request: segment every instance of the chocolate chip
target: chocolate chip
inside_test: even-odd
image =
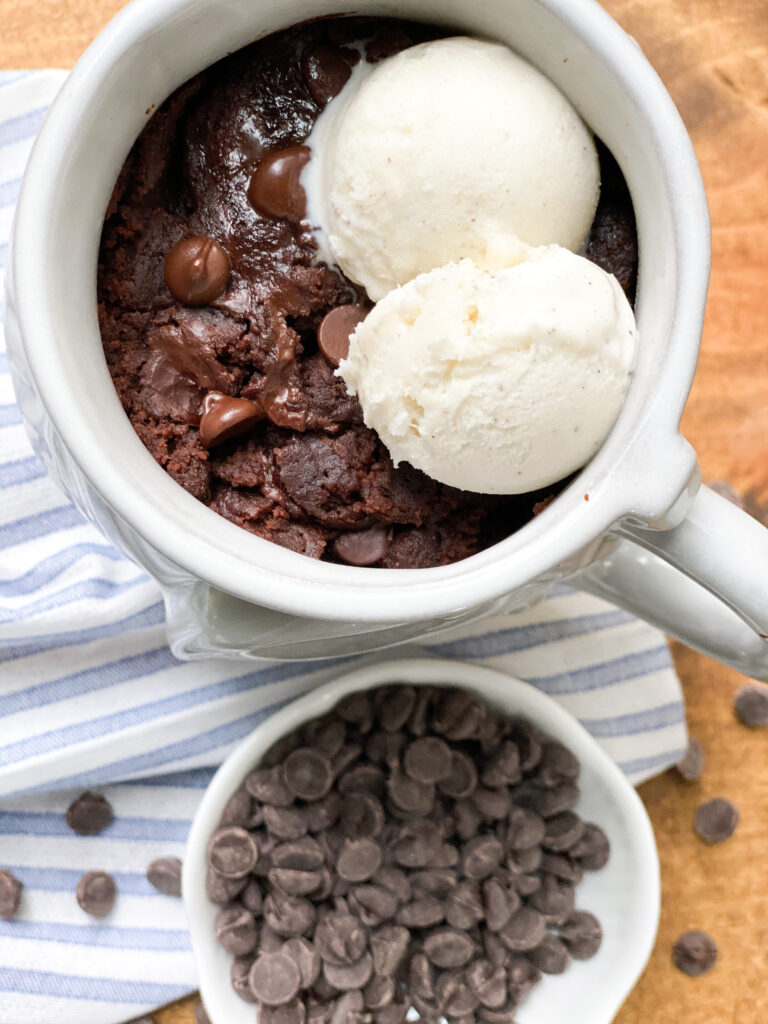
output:
[[[546,789],[532,783],[524,784],[513,791],[513,800],[518,805],[533,810],[546,820],[573,808],[579,799],[579,789],[575,783],[564,782],[555,787]]]
[[[469,930],[479,921],[483,919],[485,911],[479,886],[476,882],[465,880],[458,883],[454,891],[450,893],[445,902],[445,914],[448,924],[455,928]]]
[[[343,804],[341,798],[338,793],[332,792],[325,797],[318,801],[313,802],[302,809],[308,832],[318,833],[335,825],[341,816]]]
[[[274,867],[302,871],[315,871],[321,868],[325,862],[323,852],[317,840],[308,836],[296,840],[279,843],[271,853],[271,862]]]
[[[314,101],[322,110],[329,101],[339,94],[351,75],[351,67],[337,48],[322,41],[316,41],[307,48],[302,57],[301,68],[310,93]]]
[[[526,957],[513,957],[507,964],[507,984],[511,999],[515,1003],[521,1002],[535,985],[541,980],[541,973]]]
[[[487,766],[483,772],[482,779],[484,786],[492,788],[503,786],[513,785],[521,779],[522,775],[520,768],[520,757],[517,747],[512,741],[507,739],[498,746],[488,761]]]
[[[281,868],[271,868],[268,875],[269,882],[288,896],[304,896],[316,892],[320,887],[323,881],[323,875],[318,871],[305,871]]]
[[[206,893],[210,901],[219,905],[225,905],[232,901],[246,886],[247,878],[228,879],[220,875],[209,864],[206,876]]]
[[[397,925],[384,925],[371,934],[370,941],[374,970],[377,975],[391,976],[395,975],[406,953],[410,940],[410,933],[405,927]]]
[[[570,857],[562,854],[544,854],[541,858],[540,866],[541,870],[573,884],[578,884],[583,876],[583,869],[580,863],[570,859]],[[581,838],[580,843],[584,842],[584,837]]]
[[[591,871],[599,870],[604,867],[610,856],[610,844],[608,838],[600,827],[592,823],[585,823],[581,838],[568,850],[568,855],[579,862],[582,868]]]
[[[102,871],[89,871],[82,876],[77,885],[76,894],[77,901],[83,911],[92,916],[100,918],[107,916],[112,909],[116,900],[117,892],[117,887],[112,875]]]
[[[261,803],[284,807],[290,807],[294,801],[294,796],[287,787],[283,779],[281,765],[258,769],[249,775],[245,781],[245,789]]]
[[[229,879],[243,878],[251,872],[256,864],[259,854],[257,843],[253,836],[242,828],[229,826],[215,832],[208,843],[208,862],[219,876]]]
[[[243,786],[233,794],[226,804],[219,824],[223,826],[230,825],[239,826],[245,828],[255,828],[261,824],[262,816],[260,808],[255,807],[251,796]]]
[[[337,989],[341,991],[355,990],[363,988],[369,981],[373,973],[373,963],[371,955],[367,953],[354,963],[347,965],[338,965],[325,961],[323,965],[323,970],[326,980]]]
[[[442,837],[437,827],[430,821],[419,820],[403,825],[398,831],[396,837],[389,847],[392,856],[396,863],[403,867],[414,869],[426,867],[431,864],[436,853],[442,845]]]
[[[306,1007],[303,1001],[297,998],[287,1004],[276,1007],[272,1007],[265,1004],[260,1004],[258,1018],[259,1024],[305,1024],[306,1018]]]
[[[356,743],[347,743],[339,749],[332,759],[332,766],[334,774],[337,777],[346,772],[346,770],[356,762],[362,752],[362,747]]]
[[[537,767],[537,780],[539,784],[547,788],[554,787],[564,781],[576,782],[580,773],[580,766],[576,757],[565,747],[560,743],[553,741],[548,741],[542,744],[541,755]]]
[[[337,781],[337,787],[340,793],[345,794],[352,792],[368,792],[379,798],[384,794],[386,779],[385,774],[377,765],[363,764],[354,767],[345,772]]]
[[[462,967],[470,961],[476,950],[474,942],[465,932],[450,928],[442,928],[432,932],[424,941],[424,952],[433,964],[441,968],[451,968]]]
[[[164,268],[165,283],[172,294],[178,301],[189,306],[209,305],[225,291],[230,273],[230,262],[227,254],[219,242],[208,236],[200,235],[184,239],[176,244],[166,256]]]
[[[288,952],[261,953],[251,968],[249,976],[249,983],[251,990],[258,1001],[263,1004],[274,1007],[287,1005],[296,997],[301,986],[301,971],[296,961]]]
[[[333,774],[329,758],[320,751],[309,747],[303,747],[292,752],[284,761],[283,778],[286,786],[294,796],[307,801],[319,800],[328,793],[333,782]]]
[[[545,874],[541,880],[541,884],[537,891],[531,896],[530,905],[546,917],[548,923],[565,920],[573,913],[575,902],[574,885],[557,878],[553,875]]]
[[[734,696],[734,710],[737,717],[743,724],[751,728],[759,728],[768,726],[768,686],[757,683],[750,683],[741,687]]]
[[[147,878],[156,890],[165,895],[175,897],[181,897],[181,885],[182,863],[180,859],[176,857],[157,858],[150,864],[146,871]]]
[[[443,795],[459,800],[464,800],[471,796],[477,785],[477,770],[473,761],[465,754],[460,751],[452,750],[450,771],[446,777],[439,781],[438,788]]]
[[[529,723],[522,720],[516,720],[510,724],[509,737],[515,744],[519,753],[521,769],[525,775],[529,773],[537,766],[542,754],[542,744],[537,730]]]
[[[440,698],[432,718],[432,724],[434,731],[453,741],[470,739],[474,737],[484,716],[483,708],[472,695],[460,690],[452,690],[444,693]]]
[[[442,1013],[453,1018],[461,1017],[472,1012],[478,1006],[479,1000],[467,982],[464,972],[445,972],[439,976],[436,985],[436,1002]]]
[[[445,916],[443,906],[440,901],[431,896],[423,895],[400,908],[397,914],[396,922],[409,928],[422,929],[436,925],[442,922]]]
[[[67,823],[72,830],[80,835],[96,835],[105,830],[114,820],[114,813],[111,805],[105,797],[91,792],[85,792],[70,804],[66,814]]]
[[[351,839],[364,839],[371,837],[379,836],[384,825],[384,810],[380,801],[369,793],[348,793],[342,806],[340,824],[344,835]]]
[[[365,953],[368,939],[365,931],[354,916],[343,911],[324,915],[318,922],[314,937],[315,944],[323,961],[339,965],[349,965],[358,961]],[[376,973],[387,973],[377,968]]]
[[[199,430],[199,438],[204,447],[211,448],[246,432],[265,417],[260,406],[248,400],[229,396],[217,391],[211,391],[203,398],[202,415]]]
[[[524,952],[537,947],[543,940],[546,934],[546,919],[532,907],[521,906],[512,916],[509,922],[498,934],[505,947],[512,952]]]
[[[691,738],[689,742],[689,746],[683,759],[675,765],[676,770],[683,781],[692,782],[699,780],[703,774],[705,763],[704,753],[702,747],[696,739]]]
[[[285,218],[298,223],[306,216],[306,194],[300,180],[302,172],[311,157],[311,150],[306,145],[296,145],[274,152],[263,157],[248,187],[248,198],[254,208],[263,215],[276,218]]]
[[[347,731],[344,723],[338,719],[319,719],[304,725],[303,736],[305,745],[317,748],[332,759],[344,745]]]
[[[507,1002],[507,976],[505,968],[486,959],[476,959],[466,969],[465,975],[467,983],[481,1005],[491,1008],[499,1008]]]
[[[480,786],[475,789],[470,799],[471,803],[476,807],[484,819],[493,821],[506,817],[512,810],[511,796],[507,787],[492,789]]]
[[[527,957],[536,968],[546,974],[555,975],[564,973],[570,963],[571,957],[565,945],[556,937],[552,935],[547,935],[539,946],[527,953]]]
[[[713,844],[723,842],[732,836],[739,824],[739,812],[735,805],[727,799],[721,798],[715,798],[704,803],[697,809],[694,821],[695,830],[701,839],[708,843]]]
[[[264,823],[271,834],[278,839],[285,840],[298,839],[308,832],[308,823],[307,818],[302,809],[291,807],[278,807],[266,805],[263,810]]]
[[[545,848],[554,852],[562,852],[571,849],[584,834],[584,824],[580,818],[570,810],[549,819],[546,823],[546,832],[541,843]]]
[[[18,911],[22,897],[23,885],[21,881],[8,870],[2,869],[0,873],[0,918],[7,920],[12,919]]]
[[[406,748],[403,760],[404,771],[414,781],[425,784],[431,784],[438,783],[449,778],[452,767],[452,760],[451,751],[447,744],[438,737],[428,736],[413,740]]]
[[[308,934],[311,930],[315,923],[316,915],[313,905],[305,898],[287,896],[274,889],[266,898],[264,902],[264,917],[266,922],[278,935],[289,938]]]
[[[503,855],[503,848],[497,837],[490,835],[483,835],[472,839],[464,845],[461,855],[464,874],[469,878],[480,879],[485,878],[494,873],[501,862]]]
[[[239,957],[235,957],[232,961],[230,968],[230,980],[233,989],[240,998],[244,1001],[255,1005],[258,1001],[250,987],[249,980],[250,971],[254,961],[253,956],[249,955]]]
[[[380,868],[382,857],[382,851],[378,844],[368,837],[354,840],[346,840],[337,860],[336,869],[341,877],[350,882],[362,882],[368,880]]]
[[[348,357],[351,336],[361,322],[365,320],[368,313],[366,308],[357,304],[350,304],[336,307],[325,316],[320,325],[317,336],[318,346],[320,350],[330,364],[335,367]]]
[[[419,890],[440,899],[447,897],[456,887],[459,882],[455,871],[449,868],[443,869],[434,869],[418,870],[411,873],[410,879],[414,889]]]
[[[390,976],[374,975],[363,990],[364,1007],[373,1010],[378,1010],[390,1005],[394,999],[396,991],[395,980]]]
[[[314,945],[305,938],[298,937],[289,940],[282,946],[282,952],[293,960],[299,969],[300,979],[300,988],[309,990],[316,982],[320,974],[321,964],[320,956]]]
[[[337,537],[334,543],[335,554],[344,562],[350,565],[360,567],[369,567],[375,565],[386,555],[391,534],[391,527],[377,524],[362,530],[346,532]]]
[[[506,823],[506,842],[509,848],[516,851],[521,851],[536,847],[543,841],[547,830],[544,820],[535,812],[526,808],[514,807],[511,811]]]
[[[370,1024],[370,1020],[363,1016],[364,1003],[362,993],[358,991],[350,991],[343,994],[336,1003],[329,1024]]]
[[[672,952],[672,958],[675,965],[679,970],[690,977],[699,977],[709,972],[715,965],[718,955],[717,945],[707,933],[700,931],[691,931],[684,934],[675,942]]]
[[[234,907],[221,910],[218,914],[215,921],[215,934],[221,945],[229,952],[237,956],[244,956],[253,952],[256,947],[258,935],[255,919],[249,911],[241,907]]]
[[[240,895],[240,900],[243,906],[248,910],[256,917],[261,917],[263,910],[263,897],[261,887],[257,881],[253,880],[247,884],[245,888]]]
[[[386,889],[377,885],[361,885],[353,888],[350,892],[348,900],[350,907],[365,925],[369,927],[380,925],[385,921],[395,917],[398,909],[398,902],[394,895]]]
[[[382,689],[377,704],[378,714],[382,729],[389,733],[396,733],[406,725],[416,703],[416,690],[411,686],[399,686]]]
[[[427,722],[434,692],[433,688],[429,687],[418,687],[416,695],[416,699],[407,723],[407,728],[410,733],[415,736],[422,736],[426,734],[427,730]]]
[[[392,808],[408,816],[423,818],[429,815],[434,805],[435,793],[433,785],[418,782],[411,779],[396,767],[387,782],[387,790]]]
[[[393,894],[399,903],[406,903],[411,899],[412,891],[411,883],[407,874],[400,868],[387,867],[380,868],[373,879],[375,883]]]
[[[500,931],[508,922],[513,912],[519,905],[519,897],[515,896],[514,903],[500,881],[496,878],[489,878],[483,882],[481,888],[482,900],[485,912],[485,919],[487,927],[492,931]]]
[[[602,940],[602,929],[599,922],[592,914],[582,911],[577,911],[569,917],[567,921],[558,927],[558,935],[569,951],[572,957],[577,960],[586,960],[595,955],[600,947]]]

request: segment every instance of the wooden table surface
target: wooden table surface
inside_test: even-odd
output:
[[[768,116],[768,5],[765,0],[605,0],[604,5],[641,44],[674,98],[693,137],[707,187],[713,222],[713,277],[699,371],[684,421],[684,432],[698,449],[705,479],[725,479],[748,497],[754,512],[768,520]],[[767,1024],[768,1012],[768,730],[754,734],[733,720],[731,694],[742,681],[736,673],[676,645],[675,658],[685,687],[691,731],[704,744],[708,762],[703,782],[686,786],[669,773],[640,789],[656,830],[662,865],[664,895],[661,929],[651,965],[616,1020],[620,1024]],[[87,44],[122,4],[121,0],[0,0],[0,68],[71,66]],[[692,834],[691,819],[698,801],[716,794],[732,798],[741,808],[741,826],[733,839],[717,848],[705,848]],[[720,946],[719,966],[706,977],[691,981],[670,965],[670,945],[679,934],[692,927],[710,931]],[[155,1024],[190,1024],[194,1020],[190,1001],[158,1013]]]

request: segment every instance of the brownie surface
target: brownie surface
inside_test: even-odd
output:
[[[385,567],[428,567],[455,562],[491,545],[521,527],[561,486],[522,496],[475,495],[441,485],[405,463],[395,469],[383,443],[363,422],[361,409],[318,348],[315,334],[326,313],[340,304],[369,303],[366,294],[337,271],[317,262],[315,241],[308,226],[261,215],[248,202],[248,186],[263,156],[305,142],[320,112],[302,70],[302,56],[321,41],[352,62],[361,58],[351,43],[363,40],[366,59],[375,60],[439,33],[411,23],[356,18],[308,23],[266,38],[222,60],[178,89],[149,121],[123,166],[105,219],[98,272],[99,315],[105,353],[116,390],[136,432],[157,462],[186,490],[222,516],[257,535],[312,557],[338,561],[333,542],[345,534],[381,525],[386,531],[385,553],[376,564]],[[609,153],[600,146],[603,188],[587,255],[616,276],[631,296],[636,272],[637,246],[632,206],[624,181]],[[229,255],[231,270],[226,291],[208,306],[190,307],[176,301],[163,280],[165,256],[182,239],[203,234],[218,240]],[[243,435],[207,450],[199,436],[201,403],[210,390],[256,402],[267,417]]]

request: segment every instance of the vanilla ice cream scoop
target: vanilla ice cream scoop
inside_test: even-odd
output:
[[[615,421],[626,390],[636,344],[634,313],[616,279],[588,260],[558,246],[518,248],[518,264],[496,272],[484,271],[468,258],[433,270],[392,291],[380,301],[352,336],[348,356],[338,371],[361,402],[366,424],[379,434],[396,464],[405,460],[440,482],[470,491],[502,494],[523,493],[551,485],[584,465],[597,451]]]
[[[558,244],[577,252],[582,246],[594,217],[599,191],[599,163],[592,135],[571,105],[543,74],[503,45],[457,36],[416,45],[372,67],[361,62],[340,95],[327,106],[308,141],[314,155],[302,177],[308,197],[308,220],[323,230],[329,257],[375,301],[420,273],[467,256],[484,269],[493,270],[508,265],[510,245],[518,238],[531,245]]]

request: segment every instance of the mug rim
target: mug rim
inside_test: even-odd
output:
[[[128,425],[134,441],[146,457],[146,488],[140,492],[128,491],[118,466],[72,419],[72,399],[45,369],[55,352],[55,327],[41,301],[39,252],[46,250],[48,211],[55,201],[51,171],[78,130],[78,114],[108,75],[113,64],[175,13],[190,5],[188,0],[132,0],[100,34],[73,71],[38,135],[22,185],[14,233],[12,274],[27,359],[41,399],[67,452],[102,500],[144,541],[192,576],[246,601],[313,618],[367,622],[392,622],[455,615],[548,574],[560,578],[553,566],[566,563],[633,509],[648,484],[629,486],[637,471],[627,453],[648,425],[649,415],[630,423],[626,405],[601,449],[551,507],[508,538],[463,561],[431,569],[365,569],[319,562],[251,534],[221,517],[187,493],[157,465]],[[682,198],[682,205],[673,205],[678,265],[687,254],[687,297],[692,307],[705,295],[708,266],[708,225],[695,222],[706,207],[700,173],[685,128],[665,88],[637,45],[595,1],[574,4],[572,0],[538,0],[606,62],[612,72],[635,97],[659,140],[659,154],[671,196]],[[675,498],[685,483],[680,474],[681,451],[675,449],[679,419],[691,383],[698,347],[697,310],[682,310],[684,324],[669,334],[669,356],[676,369],[654,400],[655,434],[661,433],[670,450],[668,492]],[[162,503],[166,496],[180,514],[175,521]]]

